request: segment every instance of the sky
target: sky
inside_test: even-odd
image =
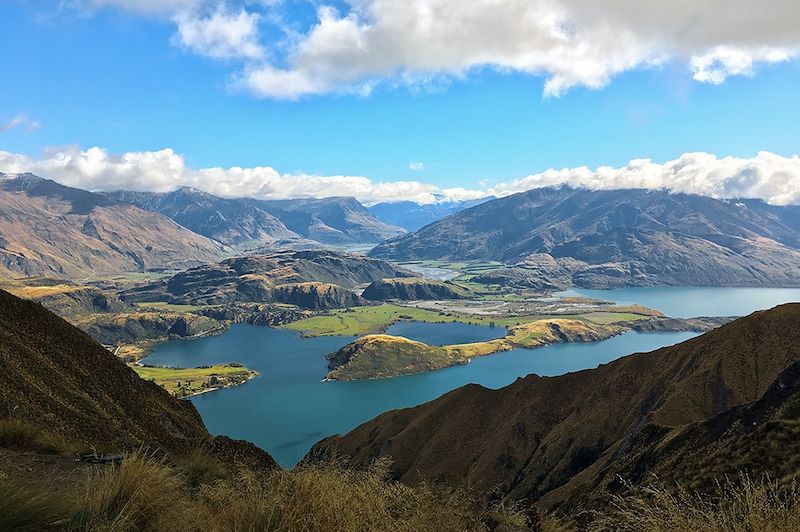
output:
[[[165,191],[187,185],[225,196],[283,197],[353,195],[366,203],[407,199],[424,202],[508,194],[536,186],[564,183],[595,188],[642,187],[701,193],[717,197],[753,196],[779,204],[800,202],[800,30],[800,3],[795,0],[672,0],[502,0],[3,0],[0,4],[0,173],[29,171],[81,188]]]

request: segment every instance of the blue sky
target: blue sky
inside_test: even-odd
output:
[[[227,12],[259,15],[257,51],[221,58],[197,46],[178,42],[175,13],[132,10],[120,5],[83,5],[73,2],[9,0],[0,4],[0,64],[5,75],[0,87],[0,124],[24,115],[26,121],[0,131],[0,150],[37,160],[48,150],[69,145],[85,149],[97,145],[112,155],[172,148],[190,168],[267,166],[288,174],[365,176],[376,182],[421,181],[445,188],[483,189],[551,168],[610,165],[618,168],[639,157],[665,163],[691,151],[750,159],[762,150],[787,157],[797,153],[800,136],[800,63],[790,54],[787,60],[757,62],[743,75],[730,75],[720,84],[698,82],[686,53],[652,63],[645,57],[639,64],[613,72],[600,85],[582,78],[557,95],[545,95],[545,83],[554,76],[552,67],[538,67],[535,73],[501,64],[472,67],[455,73],[447,64],[422,73],[423,81],[398,81],[402,76],[369,73],[336,83],[326,79],[312,89],[276,96],[273,88],[257,91],[234,81],[262,63],[297,72],[285,33],[287,25],[306,37],[318,21],[316,6],[304,1],[283,2],[277,6],[226,4]],[[411,162],[421,162],[422,170],[411,170]],[[339,4],[341,18],[348,5]]]

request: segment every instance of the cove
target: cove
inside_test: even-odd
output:
[[[680,342],[695,335],[691,333],[628,333],[600,342],[590,343],[556,344],[532,350],[519,349],[474,359],[468,364],[438,371],[384,380],[345,382],[320,382],[327,371],[324,355],[352,341],[354,337],[330,337],[302,338],[297,332],[239,324],[233,326],[225,334],[214,337],[166,342],[156,346],[145,362],[149,364],[187,367],[236,361],[260,372],[261,376],[239,387],[224,389],[191,398],[211,432],[248,440],[265,449],[285,468],[295,465],[314,443],[327,436],[346,432],[388,410],[418,405],[468,383],[476,383],[493,388],[501,387],[531,373],[548,376],[594,367],[630,353],[650,350]],[[438,324],[446,328],[452,324]]]
[[[723,316],[744,316],[756,311],[768,309],[784,303],[800,301],[800,288],[733,288],[711,287],[682,287],[658,286],[654,287],[624,288],[611,290],[571,289],[554,295],[559,296],[583,296],[595,299],[608,300],[623,304],[639,304],[659,310],[668,316],[683,318],[706,316],[710,317]]]

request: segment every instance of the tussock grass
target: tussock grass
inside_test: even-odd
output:
[[[334,462],[321,465],[304,466],[292,471],[280,471],[263,480],[246,474],[238,490],[223,482],[206,491],[206,499],[223,530],[268,530],[272,531],[321,530],[426,531],[461,530],[518,530],[525,530],[527,523],[522,513],[500,507],[489,510],[484,509],[462,492],[424,486],[413,488],[388,480],[389,461],[376,461],[367,471],[346,470]]]
[[[800,485],[795,481],[784,485],[766,477],[755,481],[744,474],[736,481],[728,479],[718,484],[715,491],[704,496],[681,487],[669,489],[661,484],[635,489],[633,494],[612,499],[612,509],[595,520],[589,530],[611,530],[645,532],[653,532],[667,530],[677,532],[787,532],[800,530]]]
[[[0,419],[0,448],[35,452],[43,454],[68,454],[75,450],[62,438],[16,418]]]
[[[118,467],[111,466],[99,468],[87,478],[77,512],[74,517],[76,528],[86,530],[115,532],[119,531],[162,530],[195,530],[200,528],[199,520],[204,514],[188,497],[185,483],[178,470],[171,467],[164,461],[139,451],[126,457]]]
[[[67,495],[54,489],[50,486],[6,477],[0,471],[0,530],[8,532],[37,530],[58,529],[68,523],[72,504]]]

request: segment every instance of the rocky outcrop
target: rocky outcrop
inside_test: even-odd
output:
[[[408,301],[419,300],[432,300],[463,299],[468,297],[468,291],[452,283],[443,282],[419,278],[391,278],[389,279],[381,279],[373,282],[362,292],[362,297],[371,300],[404,300]]]
[[[384,261],[341,252],[315,250],[301,251],[287,251],[229,259],[220,263],[195,268],[178,274],[173,277],[121,292],[122,300],[142,302],[166,301],[172,303],[202,305],[213,305],[237,303],[302,303],[303,308],[333,308],[328,305],[340,303],[344,306],[364,304],[363,300],[347,289],[351,287],[385,277],[412,276],[410,272],[399,269]],[[338,289],[306,286],[291,286],[306,283],[320,283],[326,285],[338,285]]]

